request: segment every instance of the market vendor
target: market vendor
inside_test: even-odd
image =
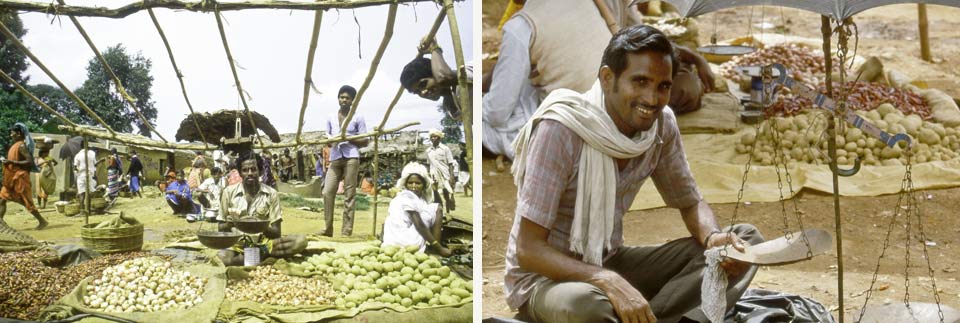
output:
[[[35,143],[26,126],[18,122],[9,128],[9,135],[13,143],[9,149],[6,158],[0,158],[3,170],[2,188],[0,188],[0,222],[5,214],[7,201],[13,201],[22,205],[38,220],[37,231],[44,228],[49,224],[41,215],[32,200],[32,191],[30,179],[30,172],[39,170],[34,162],[33,153]]]
[[[228,186],[221,192],[220,211],[217,219],[220,223],[219,228],[221,232],[229,232],[234,227],[230,220],[237,220],[250,217],[270,221],[268,229],[260,235],[254,243],[261,248],[262,252],[259,258],[274,257],[289,257],[301,252],[306,248],[306,238],[301,235],[281,236],[282,212],[278,192],[268,185],[261,183],[261,172],[264,164],[260,157],[254,154],[241,156],[237,161],[243,179],[241,183]],[[243,265],[243,255],[242,248],[221,250],[218,255],[226,266]]]
[[[730,228],[720,229],[710,207],[702,198],[687,163],[675,115],[667,105],[678,63],[671,43],[663,33],[649,26],[638,25],[622,29],[611,39],[602,56],[599,78],[586,93],[558,89],[551,93],[515,142],[517,157],[512,168],[518,188],[516,214],[507,245],[504,289],[509,307],[519,309],[521,319],[530,322],[677,322],[685,318],[703,318],[700,311],[702,272],[706,266],[704,251],[708,248],[728,246],[742,251],[746,244],[755,244],[763,240],[757,229],[748,224],[737,224]],[[667,206],[678,209],[689,236],[657,246],[625,246],[623,216],[648,177],[653,182]],[[736,303],[757,269],[726,258],[720,265],[728,274],[727,310]]]
[[[514,152],[511,143],[547,94],[556,89],[569,89],[581,93],[589,90],[596,79],[601,55],[611,36],[610,30],[593,2],[576,0],[529,1],[503,25],[503,35],[496,64],[484,78],[489,81],[489,89],[482,97],[482,115],[483,149],[496,157],[497,171],[506,170],[506,159],[514,159]],[[674,78],[669,105],[674,112],[681,113],[699,109],[702,95],[712,90],[714,77],[706,60],[692,50],[679,46],[674,46],[681,65]],[[635,6],[629,6],[630,0],[604,0],[617,22],[622,27],[643,23]],[[578,21],[574,25],[568,21]]]
[[[173,211],[172,215],[184,216],[191,213],[198,213],[199,208],[195,204],[192,199],[192,192],[185,178],[184,170],[180,170],[176,172],[176,180],[171,183],[167,186],[165,191],[166,195],[165,200],[172,210]]]
[[[439,204],[428,202],[434,199],[429,188],[433,183],[425,167],[419,163],[413,162],[404,167],[396,186],[403,189],[391,200],[388,210],[388,215],[385,221],[383,231],[383,245],[410,246],[418,246],[420,251],[425,251],[427,246],[431,246],[429,250],[447,258],[452,252],[439,243],[443,216],[442,210],[438,210]]]

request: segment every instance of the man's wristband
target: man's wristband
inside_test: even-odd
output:
[[[714,230],[709,233],[706,236],[703,241],[703,245],[706,247],[708,244],[709,240],[713,235],[719,233],[723,233],[719,230]]]

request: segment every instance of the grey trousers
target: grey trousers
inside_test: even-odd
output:
[[[704,322],[705,318],[699,308],[701,300],[700,290],[703,270],[706,266],[701,245],[689,236],[657,246],[621,247],[613,257],[604,263],[604,267],[619,273],[646,297],[659,323],[677,322],[683,317]],[[533,290],[530,299],[520,308],[519,319],[532,322],[620,322],[607,295],[594,285],[582,282],[550,282],[542,284]],[[727,309],[732,308],[748,287],[757,270],[757,266],[753,266],[741,276],[730,278],[727,291]],[[733,231],[741,238],[753,245],[765,241],[758,230],[750,224],[738,224],[733,226]]]
[[[351,235],[353,226],[355,193],[357,185],[359,165],[359,158],[342,158],[330,162],[330,166],[325,176],[325,181],[323,190],[325,229],[323,234],[330,236],[333,234],[333,220],[336,196],[340,181],[343,180],[344,184],[344,205],[342,229],[342,235],[347,236]]]

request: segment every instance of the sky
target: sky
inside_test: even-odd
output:
[[[307,55],[314,19],[313,11],[252,9],[222,12],[226,37],[236,63],[241,86],[249,95],[247,101],[249,108],[266,116],[280,133],[296,133],[301,105]],[[337,112],[336,94],[341,85],[348,84],[360,90],[385,31],[388,5],[348,10],[327,10],[323,15],[312,77],[320,95],[312,91],[304,118],[304,131],[322,130],[323,121]],[[182,73],[190,101],[195,112],[211,112],[223,109],[243,109],[225,53],[213,13],[199,13],[158,8],[154,10]],[[77,18],[100,52],[121,42],[129,53],[139,53],[152,61],[152,94],[158,113],[155,127],[166,138],[172,141],[180,122],[190,113],[175,73],[163,43],[147,12],[142,11],[120,19],[92,17]],[[393,35],[370,86],[362,98],[357,113],[365,118],[369,131],[380,122],[399,85],[399,76],[404,65],[415,57],[420,39],[427,34],[441,7],[430,2],[399,6]],[[86,78],[86,65],[95,55],[67,17],[21,12],[20,16],[27,31],[22,40],[38,58],[71,90],[77,89]],[[405,92],[386,123],[387,128],[418,120],[422,124],[408,129],[439,128],[442,115],[437,109],[438,103]],[[469,64],[473,59],[473,0],[466,0],[454,4],[465,61]],[[445,20],[436,34],[448,65],[454,67],[455,60],[449,25]],[[30,84],[56,84],[32,62],[26,72]],[[71,5],[95,5],[114,8],[130,1],[85,1],[67,1]]]

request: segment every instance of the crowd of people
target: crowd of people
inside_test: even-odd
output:
[[[280,225],[283,219],[277,191],[278,183],[309,180],[299,172],[295,172],[296,166],[304,162],[303,154],[295,158],[287,147],[279,156],[268,150],[224,153],[217,150],[210,160],[199,150],[185,168],[168,167],[162,172],[163,178],[154,183],[173,215],[185,218],[188,222],[199,221],[220,222],[220,230],[231,230],[230,219],[253,217],[270,221],[270,227],[256,244],[269,255],[291,255],[306,247],[302,236],[282,236]],[[457,155],[443,143],[444,133],[439,130],[431,130],[424,163],[412,162],[404,167],[396,184],[397,194],[390,204],[382,238],[389,245],[419,245],[420,249],[446,256],[452,252],[438,243],[444,215],[456,211],[454,190],[461,187],[468,196],[472,192],[465,144],[461,143]],[[361,151],[371,140],[366,137],[327,144],[312,157],[316,158],[314,177],[321,182],[325,224],[317,234],[333,237],[336,195],[343,195],[341,236],[352,236],[358,184],[369,194],[384,182],[366,172],[360,177]],[[129,150],[124,158],[115,147],[98,160],[96,149],[81,141],[69,165],[75,176],[77,201],[82,211],[105,201],[103,211],[113,207],[123,191],[133,198],[143,198],[144,164],[135,150]],[[19,123],[10,128],[10,136],[14,143],[3,159],[3,185],[0,191],[0,220],[5,213],[7,200],[22,204],[39,221],[38,230],[48,225],[31,199],[34,194],[28,174],[37,172],[37,204],[46,208],[47,200],[56,190],[56,161],[49,156],[51,144],[40,150],[35,160],[35,145],[26,126]],[[459,75],[472,76],[472,66],[462,66],[453,71],[444,60],[441,48],[432,40],[425,40],[417,47],[427,57],[420,57],[405,65],[400,79],[407,90],[423,98],[440,102],[443,111],[452,118],[459,119],[461,112],[461,95],[471,95],[457,86]],[[351,108],[358,91],[351,86],[344,84],[337,93],[338,109],[323,125],[328,138],[361,135],[369,132],[362,113],[356,113],[347,125],[343,123]],[[222,251],[221,256],[227,265],[242,261],[242,249]],[[106,185],[97,185],[97,167],[106,168]],[[393,178],[396,174],[385,174],[381,177]]]

